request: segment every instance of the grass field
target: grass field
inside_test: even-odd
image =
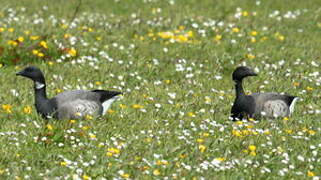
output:
[[[80,5],[78,0],[28,0],[22,1],[2,0],[0,10],[0,60],[1,64],[0,113],[0,179],[194,179],[321,179],[321,93],[320,89],[321,41],[321,0],[315,0],[237,0],[233,1],[225,0],[131,0],[82,0]],[[59,121],[50,120],[48,124],[34,110],[34,95],[32,81],[14,75],[28,64],[36,65],[44,71],[47,82],[47,91],[49,98],[64,90],[79,89],[103,89],[123,91],[124,97],[115,103],[106,115],[98,119]],[[247,92],[282,92],[301,97],[292,117],[269,120],[235,122],[229,121],[230,109],[235,97],[231,74],[238,65],[246,65],[255,69],[260,75],[246,79],[245,88]]]

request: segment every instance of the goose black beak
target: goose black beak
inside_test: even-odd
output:
[[[17,71],[16,76],[23,76],[23,72],[21,71],[19,72],[18,73]]]
[[[252,76],[257,76],[258,74],[254,72],[253,72],[249,75]]]

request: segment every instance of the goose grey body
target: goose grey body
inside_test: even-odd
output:
[[[232,107],[231,112],[233,120],[240,120],[244,117],[253,118],[259,119],[262,115],[269,118],[281,117],[285,117],[290,116],[294,109],[294,106],[298,98],[294,96],[287,95],[283,95],[276,93],[254,93],[250,95],[246,95],[243,88],[242,83],[243,79],[248,76],[256,76],[257,74],[252,70],[246,67],[241,66],[234,71],[232,76],[235,83],[236,94],[236,98]]]
[[[298,98],[294,96],[287,95],[283,95],[276,93],[256,93],[249,95],[249,96],[253,97],[255,104],[255,106],[254,117],[258,118],[261,116],[265,116],[270,118],[281,117],[286,117],[290,116],[293,111],[294,106]]]
[[[81,118],[86,115],[99,116],[105,114],[108,109],[113,102],[119,98],[120,92],[113,91],[97,90],[78,90],[66,91],[61,93],[50,99],[47,98],[46,93],[46,86],[44,77],[41,71],[36,67],[30,66],[19,72],[17,74],[31,79],[34,81],[35,97],[35,105],[38,113],[47,118],[53,117],[57,119],[77,119]]]
[[[104,101],[100,101],[101,97],[101,94],[97,92],[93,91],[83,90],[72,90],[74,91],[69,91],[61,93],[54,97],[53,99],[57,104],[57,115],[58,119],[76,119],[85,115],[95,115],[93,116],[102,115],[106,113],[106,112],[109,108],[111,104],[112,103],[119,98],[117,92],[112,93],[110,90],[110,97]],[[109,92],[104,92],[107,93]]]

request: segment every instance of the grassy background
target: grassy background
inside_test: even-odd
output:
[[[321,4],[319,0],[302,1],[298,0],[231,1],[193,0],[139,0],[125,1],[97,0],[93,1],[83,0],[74,20],[75,9],[79,1],[45,0],[12,1],[2,0],[0,11],[0,50],[1,73],[0,154],[0,175],[2,179],[44,179],[62,178],[100,179],[104,178],[157,179],[205,178],[211,179],[308,179],[321,177],[320,158],[320,78]],[[50,121],[48,126],[35,112],[31,81],[14,76],[16,72],[28,64],[37,65],[45,72],[49,98],[64,90],[77,89],[111,89],[125,92],[124,98],[114,104],[108,114],[101,118],[67,122]],[[240,64],[249,66],[259,71],[259,76],[247,79],[245,85],[247,92],[284,92],[301,97],[294,114],[288,119],[279,119],[232,123],[228,118],[234,94],[231,72]],[[33,50],[41,51],[45,55],[41,58]],[[41,46],[40,41],[46,42],[48,49]],[[31,36],[38,36],[37,40],[30,40]]]

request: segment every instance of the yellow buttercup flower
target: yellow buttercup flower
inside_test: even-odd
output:
[[[120,176],[123,178],[128,179],[130,176],[128,173],[125,173]]]
[[[158,176],[161,174],[160,170],[156,169],[153,171],[153,175]]]
[[[31,41],[32,40],[36,40],[39,39],[39,36],[30,36]]]
[[[77,56],[77,52],[76,49],[72,48],[68,51],[68,54],[72,56],[73,57]]]
[[[222,35],[216,35],[214,38],[215,41],[220,41],[222,39]]]
[[[9,27],[8,32],[14,32],[15,29],[14,28],[10,28]]]
[[[200,152],[203,152],[201,153],[205,152],[206,148],[206,146],[204,145],[199,145],[199,148]]]
[[[242,16],[246,16],[245,17],[249,15],[250,14],[246,11],[243,11],[242,14]]]
[[[256,146],[254,145],[249,145],[248,149],[251,151],[256,151]]]
[[[20,38],[19,36],[17,40],[20,42],[23,42],[24,41],[24,37],[20,36]]]
[[[308,171],[307,174],[308,177],[314,177],[315,175],[315,173],[311,171]]]
[[[232,27],[232,32],[237,33],[241,30],[240,29],[236,27],[234,27],[233,29]]]
[[[32,110],[31,106],[27,106],[23,108],[23,112],[27,114],[31,114]]]
[[[41,41],[39,44],[40,46],[46,49],[48,49],[48,46],[46,42],[45,41]]]
[[[137,104],[135,104],[131,106],[135,109],[140,109],[144,108],[144,106]]]
[[[2,109],[7,113],[12,113],[12,105],[7,104],[3,104],[5,105],[2,105]]]
[[[53,126],[49,124],[47,124],[46,127],[48,130],[53,130]]]
[[[67,164],[67,162],[63,161],[61,162],[60,163],[61,166],[66,166]]]
[[[10,40],[6,42],[8,43],[6,44],[13,46],[17,46],[18,44],[16,41]]]

